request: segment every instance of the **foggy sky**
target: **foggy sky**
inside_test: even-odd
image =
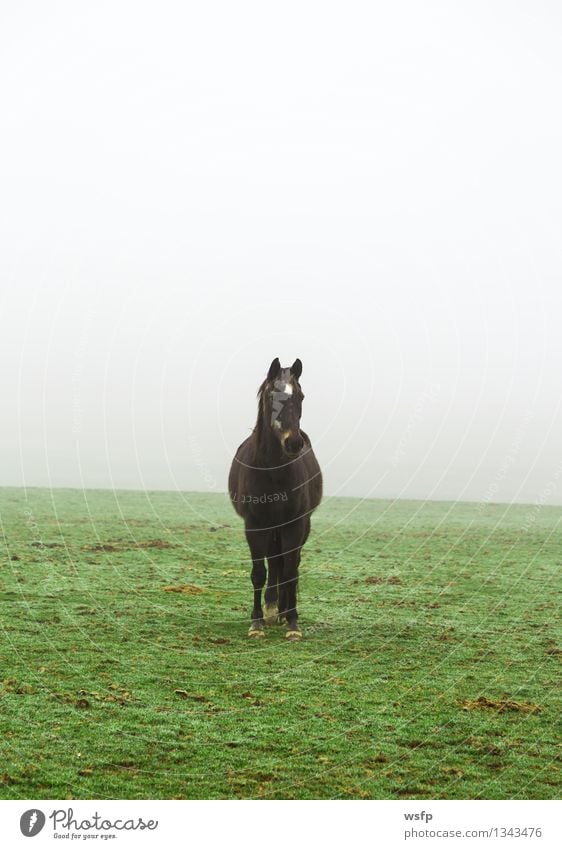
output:
[[[303,360],[303,427],[311,436],[330,495],[562,503],[561,369],[562,173],[560,6],[553,2],[492,2],[309,3],[22,3],[5,5],[0,16],[0,327],[2,418],[0,485],[155,488],[224,492],[230,457],[256,421],[256,390],[274,356],[289,366],[297,356]]]

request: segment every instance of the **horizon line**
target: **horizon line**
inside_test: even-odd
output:
[[[453,499],[435,498],[382,496],[336,495],[324,494],[322,501],[337,499],[363,501],[400,502],[428,503],[437,504],[461,504],[487,506],[519,507],[562,508],[562,503],[548,503],[521,501],[489,501],[469,499]],[[32,490],[86,492],[105,492],[112,493],[121,492],[142,494],[150,493],[173,494],[179,495],[186,494],[229,497],[227,490],[215,491],[205,491],[185,489],[157,489],[132,487],[58,486],[32,485],[28,486],[21,485],[0,484],[0,492],[4,490],[21,490],[25,492]]]

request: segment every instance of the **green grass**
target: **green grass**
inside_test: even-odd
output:
[[[251,600],[248,554],[240,521],[223,495],[0,489],[0,515],[4,539],[0,575],[0,794],[1,798],[554,798],[559,795],[558,696],[560,650],[558,577],[562,558],[562,508],[327,499],[317,513],[302,561],[299,606],[304,635],[302,643],[286,643],[283,628],[271,628],[261,643],[246,638]],[[191,594],[164,590],[177,585],[193,585]]]

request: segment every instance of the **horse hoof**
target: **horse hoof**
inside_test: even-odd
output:
[[[251,626],[248,632],[248,637],[255,638],[261,638],[265,637],[265,633],[263,629],[264,628],[257,628],[253,626]]]
[[[278,609],[277,605],[265,605],[265,624],[269,626],[275,625],[278,620]]]
[[[289,630],[286,634],[286,639],[290,641],[295,641],[293,642],[300,641],[302,638],[302,632],[299,630]]]

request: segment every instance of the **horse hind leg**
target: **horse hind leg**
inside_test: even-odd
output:
[[[279,623],[279,585],[282,573],[282,552],[280,534],[276,531],[272,536],[270,547],[267,557],[268,563],[268,567],[267,586],[265,592],[265,607],[264,616],[266,625],[274,625]]]
[[[304,536],[302,523],[297,522],[283,528],[282,538],[285,554],[283,560],[283,570],[281,582],[284,592],[281,597],[280,614],[285,614],[288,628],[286,638],[290,641],[299,641],[302,637],[302,632],[298,623],[297,597],[298,572],[300,563],[302,542]]]

